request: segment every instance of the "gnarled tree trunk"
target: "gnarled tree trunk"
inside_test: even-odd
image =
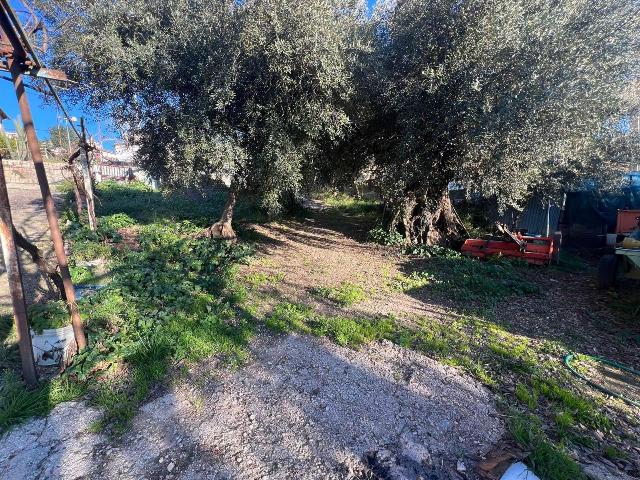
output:
[[[390,228],[403,231],[406,243],[411,244],[421,244],[447,246],[451,246],[461,241],[465,233],[465,229],[454,208],[449,195],[447,187],[435,194],[423,190],[407,192],[400,204],[396,206]]]
[[[218,238],[230,240],[237,238],[232,226],[233,213],[237,201],[238,193],[237,189],[232,185],[228,193],[228,197],[220,219],[220,220],[202,232],[199,236],[209,238]]]

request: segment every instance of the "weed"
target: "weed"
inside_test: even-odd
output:
[[[416,333],[415,343],[415,348],[424,352],[428,352],[439,357],[447,357],[453,354],[457,356],[463,355],[469,351],[468,338],[464,331],[455,322],[450,324],[444,324],[438,321],[426,318],[424,318],[419,321],[420,326]]]
[[[200,230],[198,223],[208,221],[203,217],[223,203],[205,206],[181,196],[165,196],[138,184],[125,185],[103,182],[98,188],[100,218],[97,233],[73,221],[68,225],[67,238],[71,240],[75,259],[105,254],[111,278],[107,286],[93,295],[81,299],[78,303],[81,313],[86,320],[89,346],[77,356],[62,378],[44,384],[34,391],[28,391],[9,377],[0,395],[0,430],[29,416],[46,414],[55,403],[77,396],[80,392],[69,378],[76,378],[88,384],[92,402],[102,407],[105,415],[102,424],[116,434],[123,431],[141,403],[157,383],[161,382],[171,366],[180,361],[195,361],[217,353],[232,364],[242,362],[246,355],[246,345],[252,333],[252,327],[234,308],[246,295],[246,289],[235,282],[236,264],[251,255],[251,249],[244,245],[197,238],[194,234]],[[30,312],[33,326],[37,330],[69,324],[66,308],[60,301],[32,308]],[[118,229],[133,226],[138,230],[139,251],[123,250],[117,253],[109,244],[118,241]],[[90,269],[74,268],[75,280],[93,280]],[[109,365],[107,379],[96,379]],[[177,219],[193,217],[195,221]]]
[[[57,404],[74,399],[82,395],[85,390],[83,385],[66,378],[61,378],[41,385],[35,389],[28,389],[15,373],[6,369],[2,374],[0,380],[2,387],[2,395],[0,395],[0,431],[4,431],[14,424],[19,423],[33,416],[44,416]]]
[[[343,282],[336,287],[318,287],[313,289],[313,293],[319,296],[330,300],[344,306],[348,306],[367,300],[368,294],[362,286],[349,282]]]
[[[526,460],[530,467],[542,478],[550,480],[582,480],[586,478],[577,464],[565,451],[545,440],[538,418],[533,416],[514,412],[509,419],[509,429],[516,442],[525,450],[530,452]]]
[[[603,448],[603,453],[604,457],[611,460],[627,458],[628,454],[627,453],[611,445],[605,445]]]
[[[409,245],[404,250],[404,254],[424,258],[441,257],[448,258],[460,258],[461,256],[458,251],[437,245]]]
[[[258,288],[267,285],[273,285],[282,282],[286,276],[283,273],[269,274],[262,272],[253,272],[245,276],[246,281],[254,288]]]
[[[445,256],[435,256],[424,262],[420,270],[412,272],[397,279],[395,287],[403,291],[410,291],[428,286],[438,293],[467,305],[474,304],[479,307],[490,308],[495,306],[501,300],[513,295],[525,295],[539,292],[537,286],[525,278],[522,266],[515,262],[503,259],[494,259],[483,261],[464,257],[459,254],[452,254]]]
[[[407,275],[400,273],[396,275],[392,282],[389,284],[392,290],[403,292],[409,292],[421,289],[429,285],[433,281],[433,277],[429,273],[423,272],[412,272],[411,274]]]
[[[312,312],[311,308],[301,305],[286,303],[281,303],[275,307],[271,315],[267,318],[265,322],[268,327],[279,332],[288,332],[292,331],[301,332],[309,332],[310,330],[307,324],[308,319]]]
[[[553,268],[560,271],[572,273],[577,272],[583,272],[588,270],[589,266],[581,257],[563,249],[560,252],[559,262],[557,264],[553,264],[552,267]]]
[[[561,437],[566,437],[570,432],[575,425],[575,421],[573,416],[570,412],[563,411],[556,413],[554,421],[555,419],[556,426]]]
[[[393,337],[397,329],[394,319],[389,317],[383,317],[372,320],[359,319],[339,316],[329,316],[316,314],[311,308],[303,305],[287,303],[279,303],[267,318],[265,322],[268,327],[281,332],[289,332],[310,333],[317,336],[325,336],[330,338],[338,344],[342,346],[356,347],[374,340]]]
[[[536,409],[538,404],[538,400],[535,391],[531,392],[528,387],[520,383],[516,387],[515,394],[519,401],[523,404],[527,406],[532,410]]]
[[[371,242],[383,245],[390,246],[400,246],[404,244],[405,240],[402,234],[394,230],[390,231],[389,229],[382,226],[378,226],[368,231],[368,240]]]
[[[35,304],[28,307],[28,315],[30,319],[30,326],[35,332],[40,333],[45,329],[61,328],[69,324],[69,313],[65,302],[60,300],[61,301],[54,301],[44,304]]]
[[[597,412],[595,405],[591,402],[562,387],[554,381],[547,379],[543,380],[539,379],[533,379],[532,382],[534,390],[537,394],[545,397],[552,402],[556,404],[566,412],[570,412],[574,419],[595,429],[607,430],[612,427],[610,420]]]

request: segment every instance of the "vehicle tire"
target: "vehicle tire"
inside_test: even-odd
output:
[[[617,254],[609,254],[603,256],[600,260],[598,268],[598,273],[597,284],[598,288],[604,290],[615,286],[617,278],[618,262]]]

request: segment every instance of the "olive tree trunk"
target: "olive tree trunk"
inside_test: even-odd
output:
[[[432,194],[427,191],[411,191],[406,193],[401,201],[392,209],[393,215],[390,228],[403,232],[406,244],[420,244],[446,246],[453,246],[464,238],[466,231],[454,208],[447,187]]]
[[[212,238],[231,239],[235,239],[236,235],[233,229],[232,224],[234,209],[237,201],[238,193],[237,189],[232,186],[229,190],[227,200],[222,213],[220,220],[205,230],[200,235],[201,237]]]

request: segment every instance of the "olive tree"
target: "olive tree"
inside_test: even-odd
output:
[[[353,94],[352,64],[366,48],[361,32],[366,21],[365,4],[359,0],[248,0],[240,2],[232,0],[42,0],[37,4],[52,25],[53,60],[78,81],[78,94],[88,99],[94,107],[108,110],[139,144],[138,160],[142,167],[171,186],[200,186],[214,179],[229,182],[229,198],[220,221],[207,230],[210,236],[233,237],[231,218],[238,193],[246,189],[259,194],[264,207],[272,214],[280,211],[284,197],[299,192],[304,171],[320,154],[320,149],[339,141],[350,127],[347,107]]]
[[[401,0],[379,2],[374,18],[375,49],[364,88],[369,91],[373,112],[371,137],[377,178],[393,215],[390,227],[404,232],[407,242],[445,243],[460,233],[460,225],[448,197],[449,182],[462,182],[469,192],[496,199],[500,206],[520,206],[533,191],[552,196],[589,178],[595,180],[618,179],[627,159],[613,147],[630,143],[623,126],[626,114],[633,108],[628,91],[637,74],[640,49],[640,3],[636,0]]]

